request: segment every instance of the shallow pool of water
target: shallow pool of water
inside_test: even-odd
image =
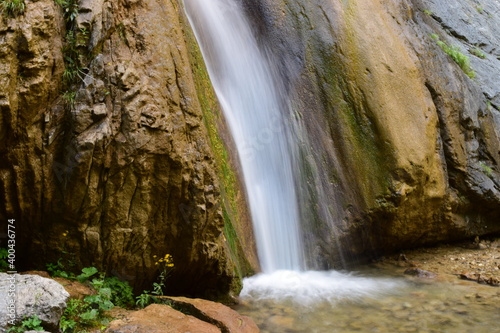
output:
[[[245,280],[241,298],[241,304],[236,307],[237,312],[252,317],[263,333],[296,332],[451,332],[466,332],[483,333],[500,332],[500,288],[482,285],[473,282],[448,279],[428,280],[397,276],[392,272],[375,269],[365,268],[362,273],[318,272],[308,272],[300,273],[283,271],[267,275],[259,275]]]

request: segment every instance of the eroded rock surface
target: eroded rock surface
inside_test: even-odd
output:
[[[61,261],[68,270],[94,265],[134,284],[137,291],[149,288],[160,272],[155,257],[162,257],[167,253],[173,255],[175,267],[168,285],[178,293],[223,295],[239,286],[233,263],[228,255],[220,197],[220,187],[188,57],[181,9],[177,1],[80,1],[74,34],[78,40],[76,46],[83,62],[71,83],[63,82],[64,57],[68,57],[68,39],[62,11],[52,0],[27,1],[25,15],[0,19],[0,129],[0,220],[16,219],[18,263],[22,268],[45,268],[46,263]]]

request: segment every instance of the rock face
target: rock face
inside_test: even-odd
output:
[[[222,304],[209,301],[202,299],[192,299],[184,297],[164,297],[174,308],[182,312],[191,314],[198,318],[213,324],[219,328],[222,333],[255,333],[260,331],[254,321],[249,317],[240,315],[239,313]]]
[[[34,275],[24,275],[0,273],[0,297],[1,301],[0,314],[0,328],[5,329],[9,323],[12,324],[8,305],[8,301],[13,299],[9,294],[11,290],[15,290],[15,324],[19,323],[26,317],[37,315],[42,322],[43,327],[49,330],[57,331],[59,326],[59,321],[66,307],[66,302],[69,296],[63,286],[53,280]],[[15,287],[11,288],[13,282]]]
[[[67,270],[93,265],[133,283],[137,292],[149,288],[160,272],[156,260],[168,253],[174,257],[175,268],[167,284],[176,293],[217,296],[238,290],[239,281],[224,230],[233,230],[224,222],[221,201],[221,189],[195,83],[188,53],[182,13],[177,1],[78,1],[77,18],[63,17],[63,11],[52,0],[26,1],[26,13],[15,18],[1,18],[0,23],[0,157],[0,220],[16,219],[17,263],[21,268],[44,268],[46,263],[61,261]]]
[[[236,163],[226,163],[227,153],[214,138],[218,132],[210,113],[219,106],[206,95],[210,88],[190,32],[178,1],[80,0],[75,19],[51,0],[27,1],[24,15],[1,18],[0,26],[0,220],[16,219],[17,265],[27,270],[60,260],[68,270],[92,265],[132,282],[138,292],[150,287],[160,272],[154,256],[172,255],[176,266],[166,285],[172,293],[215,296],[238,290],[240,276],[258,267],[247,216],[241,219],[243,225],[231,223],[238,210],[244,211],[244,197],[231,170]],[[269,49],[284,73],[294,112],[305,131],[302,167],[307,178],[315,170],[321,176],[302,190],[303,218],[311,267],[327,269],[343,259],[363,257],[400,248],[500,231],[500,207],[499,154],[500,120],[498,2],[409,0],[403,1],[245,0],[259,38]],[[476,76],[471,80],[429,35],[433,34],[469,57]],[[320,200],[328,205],[322,211],[310,213]]]
[[[327,203],[327,209],[314,216],[304,216],[305,228],[309,230],[308,243],[312,267],[327,268],[339,260],[339,247],[347,260],[401,248],[500,231],[499,122],[500,63],[498,51],[499,3],[493,0],[474,4],[469,1],[442,2],[438,1],[340,1],[260,0],[256,6],[253,1],[246,1],[249,14],[255,22],[256,32],[275,57],[286,77],[294,110],[307,132],[309,147],[304,147],[304,170],[317,170],[321,181],[311,182],[303,201],[314,208],[319,200]],[[437,43],[435,34],[443,42],[469,57],[476,78],[471,79]]]

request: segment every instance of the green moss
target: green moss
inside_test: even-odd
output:
[[[390,154],[386,147],[382,146],[384,141],[371,114],[371,109],[366,103],[365,98],[360,91],[354,88],[352,78],[346,79],[346,76],[364,72],[359,68],[355,68],[358,64],[352,61],[346,66],[333,50],[326,49],[321,51],[317,63],[321,63],[321,81],[320,85],[325,92],[322,103],[329,112],[326,116],[333,132],[338,139],[336,144],[341,151],[344,173],[349,170],[348,178],[356,179],[355,184],[363,194],[363,199],[370,205],[376,204],[371,198],[375,198],[387,192],[390,185],[390,177],[387,164],[392,161]],[[349,44],[355,46],[355,36],[349,35]]]
[[[21,15],[25,12],[26,6],[24,0],[0,0],[0,9],[2,10],[3,14],[7,16],[14,17]]]
[[[487,165],[483,162],[480,162],[479,164],[484,174],[485,173],[489,178],[493,178],[493,169]]]
[[[486,58],[486,54],[480,50],[480,49],[476,47],[476,48],[470,50],[469,52],[474,55],[482,59],[485,59]]]

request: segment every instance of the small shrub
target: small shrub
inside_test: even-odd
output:
[[[24,0],[3,0],[1,1],[0,2],[0,7],[4,15],[9,15],[7,16],[15,17],[23,14],[25,11],[26,6]]]
[[[475,77],[475,73],[470,66],[470,61],[468,56],[461,53],[459,48],[455,46],[451,46],[444,42],[440,40],[436,34],[432,34],[431,36],[446,54],[448,54],[459,66],[463,70],[465,74],[471,78],[471,79]]]
[[[432,16],[433,14],[433,12],[427,9],[423,10],[423,13],[429,16]]]
[[[129,283],[120,280],[116,277],[105,277],[103,287],[111,289],[111,301],[116,305],[125,308],[131,307],[134,303],[134,297],[133,290]]]

